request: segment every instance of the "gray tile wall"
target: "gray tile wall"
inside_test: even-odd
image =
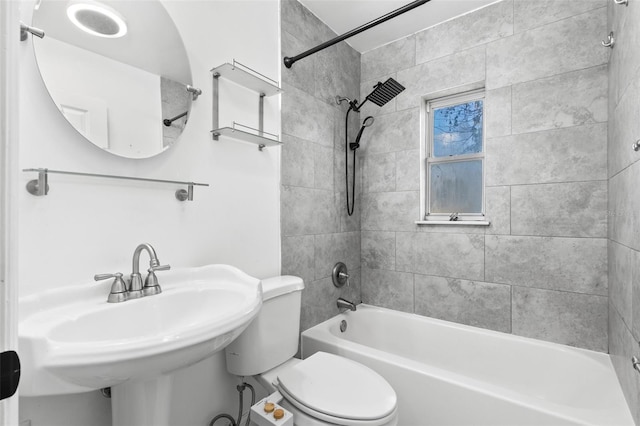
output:
[[[362,55],[360,97],[365,96],[376,82],[393,76],[408,89],[383,108],[372,106],[362,113],[377,118],[363,138],[364,169],[361,218],[362,298],[367,303],[462,323],[607,352],[608,251],[607,234],[607,193],[613,185],[630,189],[631,182],[640,181],[640,169],[627,168],[607,183],[608,51],[600,46],[600,40],[608,33],[606,0],[505,0]],[[423,96],[449,94],[467,88],[486,87],[486,210],[491,227],[418,227],[413,222],[419,218],[419,154],[420,104]],[[627,216],[616,216],[621,243],[614,250],[623,252],[634,241],[640,249],[640,220]],[[618,72],[627,81],[612,87],[628,86],[635,101],[621,99],[638,126],[639,85],[630,72]],[[624,192],[609,201],[628,213],[640,207],[629,201]],[[627,27],[639,27],[638,1],[628,7]],[[619,142],[626,155],[618,155],[616,165],[629,166],[631,140]],[[621,33],[629,47],[638,39]],[[619,276],[631,275],[630,267],[620,268]],[[629,132],[618,130],[620,138]]]
[[[631,0],[627,7],[615,5],[612,1],[608,6],[608,30],[614,31],[617,45],[611,50],[608,73],[609,77],[608,180],[609,199],[608,203],[609,301],[609,352],[636,423],[640,425],[640,375],[631,367],[631,356],[640,356],[640,277],[640,197],[637,186],[640,178],[640,152],[634,152],[630,146],[640,138],[640,53],[640,2]]]
[[[640,138],[640,1],[630,0],[626,8],[604,0],[506,0],[361,55],[343,45],[298,62],[291,70],[284,69],[282,193],[282,272],[303,276],[308,287],[303,294],[303,329],[335,314],[334,299],[341,295],[376,305],[462,323],[602,351],[608,349],[636,422],[640,424],[640,377],[631,367],[630,356],[640,356],[640,201],[636,187],[640,179],[640,152],[633,152],[630,145]],[[486,210],[491,227],[415,227],[419,209],[419,158],[420,98],[430,94],[445,94],[483,85],[486,89]],[[360,115],[375,115],[376,123],[366,131],[359,160],[363,178],[358,181],[356,215],[348,218],[344,212],[343,111],[331,102],[335,94],[352,97],[365,96],[376,82],[394,77],[408,89],[382,108],[367,104]],[[282,0],[282,54],[296,54],[335,35],[296,1]],[[351,266],[354,287],[345,291],[334,290],[328,274],[336,260],[344,260]],[[601,49],[598,42],[612,29],[616,36],[615,50]],[[349,124],[357,130],[358,119]]]
[[[360,223],[361,185],[358,181],[355,214],[350,218],[346,213],[344,158],[344,119],[345,107],[339,107],[334,100],[336,95],[358,98],[360,85],[360,54],[343,42],[299,61],[289,69],[282,67],[283,92],[282,99],[282,125],[283,141],[281,171],[281,199],[282,273],[300,276],[305,280],[301,320],[302,331],[337,314],[336,299],[341,296],[358,303],[361,299],[360,288],[360,256],[361,246]],[[282,56],[294,56],[337,35],[296,0],[282,0],[281,5]],[[330,278],[333,266],[338,261],[345,262],[349,268],[351,286],[336,290]],[[352,113],[351,133],[358,131],[358,117]],[[356,160],[361,165],[362,157]]]

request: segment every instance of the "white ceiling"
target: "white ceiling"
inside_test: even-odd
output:
[[[431,1],[349,39],[345,41],[359,52],[363,53],[412,34],[424,29],[495,2],[497,0],[431,0]],[[371,21],[411,2],[410,0],[298,0],[335,32],[340,35]]]

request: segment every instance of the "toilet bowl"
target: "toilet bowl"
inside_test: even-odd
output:
[[[269,393],[278,391],[284,398],[278,403],[293,414],[293,421],[296,426],[342,425],[347,426],[395,426],[397,422],[397,398],[394,390],[384,378],[369,368],[354,361],[332,354],[318,352],[303,360],[293,358],[298,349],[301,294],[304,284],[299,277],[284,276],[262,280],[263,300],[261,311],[247,329],[225,349],[228,372],[240,376],[253,376]]]

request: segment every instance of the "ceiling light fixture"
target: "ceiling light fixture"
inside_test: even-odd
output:
[[[107,6],[94,2],[89,3],[74,3],[67,7],[67,16],[77,27],[86,32],[95,36],[109,38],[118,38],[124,36],[127,32],[127,26],[125,20],[118,12]]]

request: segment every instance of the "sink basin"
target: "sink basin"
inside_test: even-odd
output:
[[[120,303],[106,303],[110,283],[88,283],[84,286],[71,286],[20,299],[19,350],[23,368],[20,390],[22,396],[52,395],[83,392],[126,383],[152,381],[177,369],[197,363],[225,347],[243,331],[261,309],[261,282],[229,265],[209,265],[197,268],[179,269],[158,273],[163,293]]]

